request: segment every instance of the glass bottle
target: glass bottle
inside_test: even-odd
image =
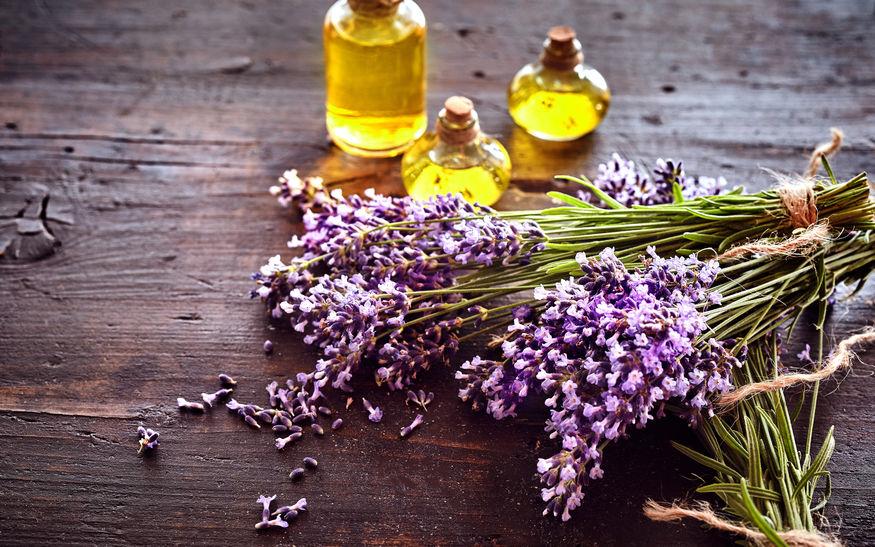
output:
[[[508,109],[515,122],[533,136],[549,141],[566,141],[576,139],[593,131],[605,117],[611,100],[611,94],[603,76],[595,69],[583,63],[583,55],[580,43],[571,27],[559,26],[550,29],[539,61],[526,65],[515,75],[508,89]]]
[[[422,11],[413,0],[338,0],[327,12],[323,28],[326,81],[326,124],[329,135],[340,148],[354,155],[373,157],[387,157],[400,154],[422,135],[427,126],[425,79],[425,57],[426,23]]]
[[[417,199],[421,199],[440,194],[459,193],[468,201],[488,205],[494,204],[508,187],[511,174],[511,163],[508,153],[499,141],[482,133],[479,126],[478,116],[471,101],[464,97],[453,96],[447,99],[438,117],[434,131],[427,133],[406,152],[402,160],[402,175],[404,185],[409,195]]]

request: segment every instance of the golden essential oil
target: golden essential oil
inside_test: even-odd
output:
[[[404,152],[427,128],[425,77],[425,52],[426,26],[423,13],[412,0],[340,0],[329,9],[324,23],[324,43],[326,82],[326,127],[333,141],[343,150],[355,155],[373,157],[388,157]]]
[[[602,75],[595,69],[583,63],[583,56],[580,44],[571,27],[552,27],[549,32],[540,61],[525,66],[516,74],[508,89],[508,107],[510,115],[518,125],[534,136],[545,140],[564,141],[577,139],[593,131],[602,121],[607,113],[611,98],[609,89]]]
[[[416,142],[405,154],[402,160],[402,179],[408,194],[416,199],[425,199],[432,196],[450,193],[459,193],[468,201],[488,205],[494,204],[508,187],[511,176],[511,163],[508,153],[499,141],[480,132],[478,117],[471,101],[463,97],[449,97],[439,115],[434,132],[429,132]]]

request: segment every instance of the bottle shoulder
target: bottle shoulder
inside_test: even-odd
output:
[[[421,138],[406,152],[402,161],[402,165],[410,165],[421,162],[428,162],[452,169],[464,169],[480,165],[490,168],[509,168],[510,164],[509,155],[503,145],[496,138],[482,134],[472,142],[464,145],[448,144],[443,141],[434,133],[427,133]]]
[[[607,91],[608,87],[604,77],[594,68],[584,63],[580,63],[570,70],[557,70],[546,67],[538,62],[527,65],[520,69],[510,84],[510,90],[514,92],[525,90],[532,92],[540,90],[563,92],[590,92],[594,90]]]
[[[419,34],[424,40],[426,29],[426,22],[424,14],[418,5],[412,0],[404,0],[398,7],[397,11],[389,15],[383,16],[371,16],[358,13],[354,11],[346,0],[339,0],[331,6],[325,16],[324,25],[325,31],[337,34],[344,39],[366,45],[383,45],[395,43],[407,38],[412,34]]]

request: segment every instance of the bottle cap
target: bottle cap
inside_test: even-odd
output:
[[[549,29],[540,60],[544,66],[557,70],[570,70],[583,61],[582,47],[576,36],[574,29],[569,26],[555,26]]]
[[[403,0],[348,0],[349,5],[353,11],[360,14],[378,16],[388,15],[394,13]]]
[[[474,140],[480,132],[478,116],[473,107],[473,103],[470,99],[460,96],[452,96],[445,101],[444,108],[439,112],[436,131],[440,139],[448,144],[467,144]]]

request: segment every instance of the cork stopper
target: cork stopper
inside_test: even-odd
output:
[[[541,63],[546,67],[558,70],[570,70],[583,61],[583,56],[581,44],[576,38],[576,34],[573,28],[569,26],[556,26],[549,29],[541,57]]]
[[[371,16],[382,16],[389,15],[395,12],[403,0],[348,0],[349,5],[353,11],[359,14]]]
[[[436,130],[440,139],[449,144],[467,144],[474,140],[480,133],[478,116],[473,107],[473,103],[470,99],[460,96],[451,96],[445,102],[444,107],[439,113]]]

